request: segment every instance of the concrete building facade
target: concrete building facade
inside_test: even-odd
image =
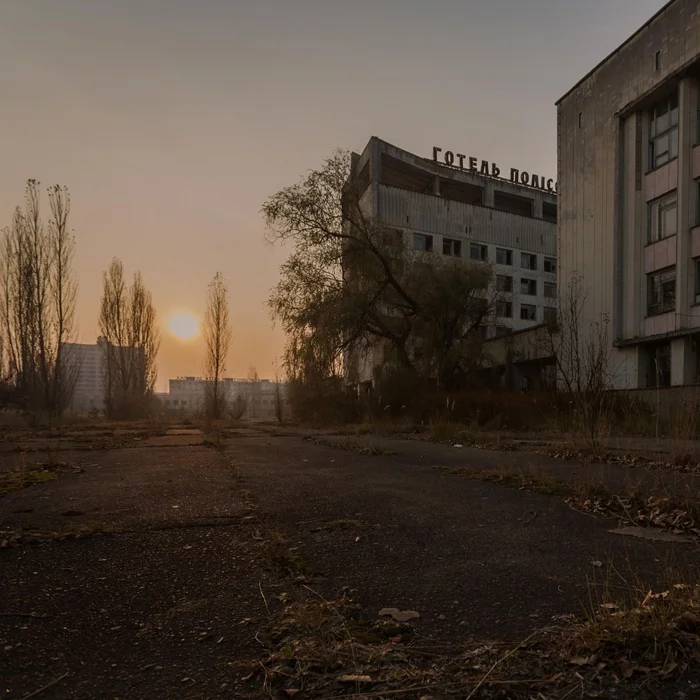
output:
[[[243,417],[250,419],[272,419],[276,418],[277,394],[278,383],[266,379],[258,380],[223,378],[221,382],[221,387],[226,400],[229,404],[235,401],[239,395],[246,400],[246,410]],[[186,413],[196,413],[203,410],[207,380],[196,377],[182,377],[169,380],[169,392],[158,395],[166,409]],[[279,384],[282,401],[286,402],[286,385]]]
[[[361,209],[376,223],[401,232],[403,245],[418,252],[489,263],[493,266],[499,297],[494,326],[488,330],[491,336],[533,327],[556,317],[557,281],[556,236],[557,202],[555,181],[517,171],[517,182],[500,176],[500,169],[494,164],[435,147],[432,158],[424,158],[396,147],[373,136],[362,153],[352,155],[352,180],[359,185]],[[352,359],[355,380],[364,383],[372,380],[374,369],[383,362],[383,354],[379,349],[366,353],[362,360]]]
[[[76,372],[75,388],[71,404],[71,410],[78,412],[104,411],[106,406],[106,395],[104,382],[106,357],[104,344],[99,341],[95,344],[63,343],[64,360],[70,373]]]
[[[580,277],[587,293],[582,322],[588,328],[604,319],[609,320],[611,351],[610,373],[616,389],[695,384],[700,380],[700,127],[700,0],[672,0],[641,28],[558,101],[558,254],[561,304],[567,281]]]

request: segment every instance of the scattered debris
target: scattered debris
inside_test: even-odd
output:
[[[612,533],[625,536],[630,536],[649,540],[658,541],[684,543],[693,543],[694,539],[688,536],[676,534],[652,527],[627,526],[608,531]]]
[[[379,611],[379,616],[384,617],[391,616],[395,621],[403,623],[411,620],[420,618],[420,614],[415,611],[401,611],[397,608],[385,608]]]

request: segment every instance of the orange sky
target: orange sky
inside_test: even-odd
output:
[[[243,377],[253,365],[261,376],[271,376],[284,339],[270,322],[265,302],[285,253],[266,244],[259,209],[265,198],[320,163],[337,145],[360,151],[372,134],[429,157],[435,144],[541,174],[556,172],[556,99],[665,3],[661,0],[490,0],[437,0],[429,4],[419,0],[255,0],[4,0],[0,5],[0,164],[0,225],[8,224],[12,207],[21,201],[26,178],[68,185],[73,201],[72,224],[77,237],[78,309],[81,342],[93,342],[96,336],[101,274],[113,255],[122,259],[129,274],[139,268],[153,295],[164,330],[159,361],[159,388],[167,387],[167,377],[201,372],[202,342],[179,342],[164,329],[172,312],[188,311],[201,318],[207,283],[219,269],[229,282],[234,338],[228,374]]]

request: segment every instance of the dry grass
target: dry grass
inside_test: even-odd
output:
[[[347,590],[337,600],[325,600],[307,586],[299,596],[279,595],[284,611],[271,619],[257,637],[269,650],[264,663],[252,665],[251,675],[260,677],[264,692],[283,699],[303,692],[303,697],[346,698],[419,698],[441,693],[463,698],[511,698],[557,700],[573,697],[610,697],[609,690],[617,697],[657,698],[660,688],[700,669],[700,620],[694,613],[700,603],[700,585],[678,584],[655,594],[646,588],[626,606],[605,602],[581,617],[563,616],[555,625],[535,631],[519,643],[484,640],[455,644],[425,638],[418,633],[419,624],[389,622],[368,616],[351,601]]]
[[[466,468],[456,468],[447,470],[464,478],[495,483],[508,488],[529,490],[560,498],[573,509],[606,517],[614,518],[629,525],[645,527],[657,527],[677,534],[684,533],[700,537],[700,496],[688,486],[682,493],[672,493],[660,483],[649,490],[642,490],[638,484],[630,484],[624,491],[614,491],[607,488],[601,479],[589,479],[581,482],[538,476],[526,472],[473,470]]]

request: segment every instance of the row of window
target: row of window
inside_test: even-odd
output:
[[[501,275],[496,275],[496,287],[497,291],[511,293],[514,288],[514,280],[513,276]],[[537,296],[537,280],[521,277],[520,280],[520,294],[533,296]],[[557,283],[543,282],[543,295],[548,298],[556,299],[557,295]]]
[[[413,249],[420,252],[433,252],[433,235],[415,233],[413,237]],[[462,257],[462,241],[457,239],[443,238],[443,254],[449,256]],[[488,247],[482,244],[470,243],[469,248],[469,256],[471,260],[488,262]],[[504,248],[496,248],[496,264],[513,266],[513,250]],[[521,268],[536,271],[538,267],[538,255],[524,252],[521,255]],[[556,258],[544,257],[543,266],[544,271],[551,274],[556,274],[557,263]]]
[[[678,200],[677,193],[675,191],[648,203],[647,243],[652,243],[678,233]],[[695,226],[700,224],[700,180],[696,180],[694,186],[696,190]]]
[[[676,302],[676,265],[656,271],[647,275],[647,314],[651,316],[675,310]],[[695,303],[700,303],[700,258],[695,258],[694,263],[694,281]]]
[[[514,303],[509,301],[500,300],[496,302],[496,317],[513,319]],[[530,304],[520,304],[520,319],[528,321],[537,321],[537,306]],[[543,307],[543,322],[548,323],[555,322],[557,318],[557,310],[553,307]]]

